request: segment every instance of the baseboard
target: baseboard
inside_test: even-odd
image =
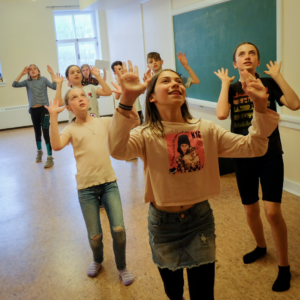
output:
[[[286,179],[284,179],[284,185],[283,190],[284,190],[298,196],[300,196],[300,184],[296,182]]]

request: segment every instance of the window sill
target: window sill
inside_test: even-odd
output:
[[[0,87],[3,86],[5,86],[5,82],[0,82]]]

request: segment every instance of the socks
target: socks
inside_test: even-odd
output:
[[[42,150],[42,142],[40,141],[36,141],[37,146],[37,150]]]
[[[272,290],[278,292],[282,292],[288,290],[290,287],[291,274],[290,271],[290,266],[283,267],[281,266],[277,266],[279,267],[279,271],[278,276],[276,280],[273,285]]]
[[[102,264],[93,261],[90,265],[87,271],[87,275],[90,277],[96,277],[98,275],[101,265]]]
[[[47,155],[50,156],[52,156],[52,149],[49,143],[47,144],[46,145],[47,151]]]
[[[124,270],[119,270],[119,273],[122,279],[124,285],[127,286],[133,283],[134,282],[134,278],[130,271],[129,270],[125,268]]]
[[[258,259],[265,255],[267,250],[267,248],[261,248],[257,246],[255,250],[245,255],[244,255],[243,259],[245,264],[249,264],[254,262]]]

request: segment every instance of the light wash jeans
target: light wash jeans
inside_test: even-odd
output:
[[[126,259],[125,255],[126,241],[126,235],[123,216],[122,206],[118,186],[116,182],[107,183],[78,190],[78,195],[81,208],[86,225],[90,246],[92,250],[95,262],[99,263],[103,263],[103,234],[100,219],[100,199],[106,211],[109,220],[113,242],[113,247],[117,269],[122,270],[126,268]]]

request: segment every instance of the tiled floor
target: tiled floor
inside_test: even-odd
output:
[[[127,263],[135,278],[134,284],[125,288],[120,280],[115,266],[109,229],[106,212],[100,211],[104,233],[105,257],[102,270],[96,279],[86,277],[86,271],[92,259],[75,187],[75,163],[71,146],[54,154],[55,164],[52,169],[45,170],[42,164],[34,163],[36,154],[33,128],[25,128],[0,132],[0,300],[16,299],[25,300],[61,300],[86,299],[121,300],[125,299],[154,300],[167,299],[164,295],[163,286],[157,270],[151,259],[151,255],[148,241],[147,218],[148,205],[143,203],[143,163],[139,160],[125,162],[113,160],[113,166],[116,172],[122,199],[127,236]],[[265,217],[263,217],[268,248],[268,256],[252,265],[243,265],[242,255],[256,246],[247,226],[244,213],[237,191],[234,174],[221,177],[223,190],[221,195],[210,200],[216,220],[217,252],[215,299],[223,300],[300,299],[300,261],[299,257],[300,239],[300,198],[284,191],[282,210],[287,223],[289,234],[289,249],[292,274],[292,288],[287,292],[278,294],[271,291],[271,287],[277,275],[277,261],[275,248],[270,229]],[[186,285],[184,296],[189,299]],[[66,125],[60,124],[61,129]]]

